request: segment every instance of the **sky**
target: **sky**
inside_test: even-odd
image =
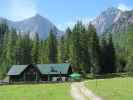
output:
[[[67,26],[71,26],[73,25],[79,20],[83,21],[83,23],[86,23],[93,19],[97,16],[103,11],[110,7],[115,7],[120,9],[124,11],[133,9],[133,0],[0,0],[0,17],[8,18],[9,20],[18,21],[34,16],[34,15],[39,14],[44,17],[48,19],[58,27],[59,29],[64,30]]]

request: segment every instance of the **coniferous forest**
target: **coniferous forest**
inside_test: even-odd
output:
[[[91,23],[88,25],[83,25],[82,22],[77,22],[73,28],[67,28],[66,33],[59,37],[57,37],[55,33],[51,30],[48,37],[45,39],[39,39],[37,32],[35,37],[34,38],[30,38],[30,36],[26,34],[26,35],[22,34],[21,32],[17,32],[15,29],[9,28],[5,22],[4,22],[0,24],[0,78],[3,78],[6,74],[10,67],[15,64],[24,64],[39,63],[43,64],[48,63],[71,63],[74,68],[77,71],[85,73],[102,74],[121,72],[132,72],[133,70],[133,33],[133,28],[131,24],[131,26],[126,34],[127,34],[127,36],[125,40],[125,47],[121,47],[121,43],[118,43],[114,42],[114,35],[110,33],[107,34],[109,35],[101,35],[103,36],[98,35],[95,28]]]

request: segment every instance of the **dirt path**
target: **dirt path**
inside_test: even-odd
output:
[[[75,100],[89,100],[87,99],[94,100],[101,100],[103,99],[97,96],[90,90],[86,88],[83,82],[74,82],[76,83],[72,83],[71,86],[71,94],[74,99]]]

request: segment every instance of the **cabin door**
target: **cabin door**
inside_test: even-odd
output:
[[[37,70],[33,67],[29,68],[26,72],[26,81],[37,81],[38,79],[38,74]]]

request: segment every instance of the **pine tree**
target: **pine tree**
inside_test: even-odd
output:
[[[90,50],[89,48],[90,53],[91,65],[91,71],[94,75],[95,72],[95,74],[100,72],[100,54],[99,56],[100,52],[99,39],[97,35],[95,27],[91,24],[90,24],[88,28],[88,30],[90,34]]]
[[[74,66],[75,66],[77,70],[81,70],[80,65],[80,45],[81,47],[80,42],[80,30],[81,24],[79,21],[74,27],[72,31],[72,39],[71,37],[72,41],[71,44],[72,42],[71,47],[71,52],[72,56],[71,54],[72,57],[71,58],[72,60],[71,61],[73,65]]]
[[[108,51],[106,50],[107,48],[107,42],[105,37],[102,37],[101,42],[101,51],[100,49],[101,53],[100,55],[102,56],[100,56],[101,58],[100,62],[101,61],[100,65],[101,63],[101,68],[100,73],[105,74],[103,73],[107,73],[107,68],[108,64],[106,60],[108,59],[106,59],[107,57]]]
[[[22,57],[23,59],[22,48],[22,37],[20,32],[18,35],[18,37],[16,41],[16,64],[19,64],[17,65],[22,64],[23,64],[23,60]]]
[[[109,41],[107,49],[108,53],[108,59],[109,57],[108,61],[109,59],[108,65],[110,74],[111,73],[115,73],[116,71],[116,57],[115,50],[112,39],[112,35],[110,33],[109,37]]]
[[[32,49],[31,51],[32,47],[32,42],[29,36],[29,34],[24,34],[26,35],[22,36],[21,45],[21,49],[22,59],[21,57],[22,61],[22,64],[28,64],[32,63],[32,58],[31,53]]]
[[[59,42],[58,53],[58,62],[62,63],[65,62],[66,58],[65,57],[65,43],[64,36],[62,36]]]
[[[72,52],[72,47],[71,49],[72,45],[72,32],[70,28],[68,27],[66,30],[65,35],[67,36],[64,36],[64,51],[65,49],[64,53],[66,54],[64,54],[66,62],[71,62]]]
[[[15,60],[16,53],[15,55],[16,50],[15,45],[16,47],[16,42],[17,36],[16,32],[13,28],[8,34],[7,32],[4,38],[4,44],[2,54],[2,59],[1,57],[2,64],[1,65],[3,68],[3,73],[5,74],[7,72],[11,65],[16,64],[16,58]]]
[[[35,38],[34,36],[33,43],[31,53],[32,59],[32,63],[38,63],[38,57],[39,51],[38,53],[39,49],[39,37],[37,33],[36,32]]]
[[[39,59],[38,57],[39,62],[37,63],[43,63],[41,64],[45,63],[48,63],[47,58],[48,60],[47,53],[47,44],[46,40],[41,40],[39,44]]]
[[[0,63],[1,61],[0,72],[0,79],[3,78],[4,74],[5,75],[7,68],[5,67],[8,67],[4,65],[6,65],[4,61],[7,59],[5,59],[6,51],[6,46],[8,42],[8,34],[7,31],[4,35],[3,44],[1,52]]]
[[[127,41],[127,45],[128,57],[127,62],[126,69],[129,73],[133,73],[133,23],[129,28],[129,32],[126,34],[128,34]]]
[[[114,45],[112,39],[112,35],[110,34],[108,38],[108,43],[105,38],[102,39],[101,54],[101,67],[102,65],[101,73],[115,73],[117,68],[116,67],[116,55]]]
[[[0,56],[1,58],[3,46],[4,36],[7,32],[8,34],[9,29],[5,21],[4,21],[0,23],[0,49],[1,47],[0,52]]]
[[[90,49],[89,51],[90,47],[90,33],[88,29],[86,29],[85,25],[82,30],[81,37],[81,41],[82,51],[81,49],[82,53],[81,51],[82,55],[81,59],[82,57],[81,61],[82,59],[82,61],[84,69],[84,71],[88,73],[89,72],[90,72],[91,65],[90,60],[91,62],[90,55]]]
[[[48,60],[48,63],[57,63],[57,41],[55,33],[51,30],[48,37],[47,44]]]

